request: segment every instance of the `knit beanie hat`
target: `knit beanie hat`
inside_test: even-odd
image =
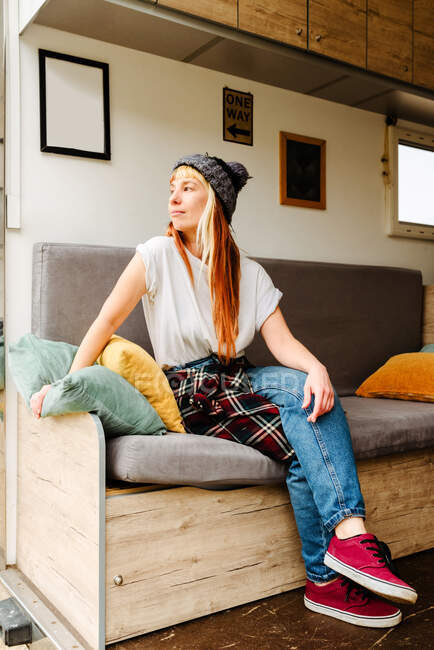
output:
[[[236,205],[237,195],[241,189],[251,177],[244,165],[238,162],[226,162],[219,158],[206,153],[205,155],[199,154],[188,155],[181,158],[176,162],[172,170],[173,171],[182,165],[187,165],[194,168],[201,173],[213,188],[222,205],[225,217],[230,225]]]

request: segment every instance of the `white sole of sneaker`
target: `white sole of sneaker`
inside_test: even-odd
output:
[[[405,588],[368,575],[344,563],[333,556],[328,552],[325,553],[324,564],[339,573],[351,579],[355,582],[367,588],[374,593],[394,601],[407,604],[414,604],[418,597],[417,592],[410,587]]]
[[[315,603],[304,596],[304,603],[307,608],[314,612],[330,616],[351,624],[365,627],[382,628],[391,627],[397,625],[402,620],[402,614],[399,609],[397,614],[380,617],[371,617],[358,615],[350,613],[328,606]]]

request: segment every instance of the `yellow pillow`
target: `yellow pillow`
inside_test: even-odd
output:
[[[382,397],[407,400],[434,402],[434,354],[430,353],[417,352],[400,354],[392,357],[382,366],[365,380],[356,391],[356,395],[364,397]]]
[[[113,335],[98,358],[97,363],[106,367],[122,376],[147,398],[149,402],[160,416],[168,430],[177,432],[185,433],[180,412],[166,376],[152,357],[140,346],[117,335]]]

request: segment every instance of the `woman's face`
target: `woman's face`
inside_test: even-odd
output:
[[[198,224],[207,203],[208,198],[208,194],[207,190],[201,182],[193,177],[187,178],[178,177],[173,179],[170,183],[170,192],[168,208],[170,217],[175,229],[188,234],[194,235]]]

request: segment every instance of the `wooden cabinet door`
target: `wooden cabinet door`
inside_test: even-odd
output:
[[[361,67],[366,68],[366,6],[367,0],[325,0],[309,0],[309,50]]]
[[[367,69],[373,71],[409,82],[412,82],[412,0],[368,0],[367,55]]]
[[[425,86],[434,90],[434,5],[433,0],[414,0],[414,8],[413,75],[413,83],[421,86]]]
[[[179,10],[203,18],[224,24],[233,27],[237,27],[237,0],[158,0],[159,5]]]
[[[307,0],[239,0],[239,29],[302,48],[307,48]]]

